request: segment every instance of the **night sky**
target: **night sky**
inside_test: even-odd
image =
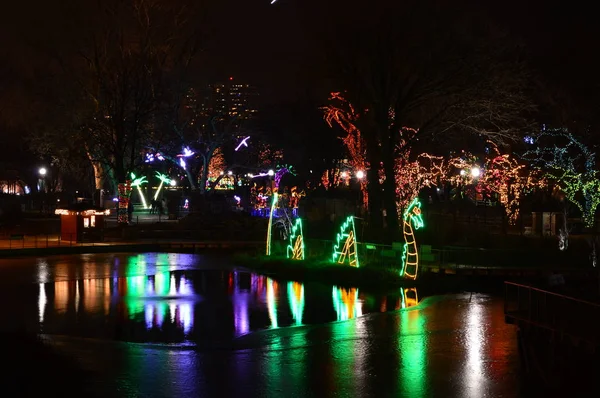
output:
[[[327,34],[340,20],[359,26],[373,15],[368,8],[385,2],[366,2],[331,0],[279,0],[272,6],[268,0],[217,0],[206,3],[211,15],[203,23],[209,31],[201,58],[199,74],[208,82],[222,81],[233,75],[238,81],[254,84],[260,88],[264,105],[283,104],[308,100],[318,103],[326,100],[327,92],[332,88],[325,63],[327,52]],[[597,108],[598,35],[599,29],[591,3],[567,2],[500,2],[485,9],[475,1],[451,2],[457,14],[475,11],[472,17],[485,19],[507,32],[513,41],[524,47],[523,53],[534,71],[532,76],[538,83],[542,97],[547,97],[546,90],[554,95],[551,101],[560,103],[580,113]],[[0,116],[9,127],[0,132],[5,140],[12,136],[15,128],[26,128],[29,98],[25,94],[27,87],[36,85],[36,80],[42,78],[47,59],[36,47],[42,43],[54,43],[59,52],[64,40],[77,35],[77,16],[51,2],[36,1],[6,3],[0,17]]]

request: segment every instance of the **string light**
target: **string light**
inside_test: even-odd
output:
[[[405,242],[402,257],[402,269],[400,275],[416,280],[418,269],[418,249],[416,244],[416,240],[414,235],[413,226],[414,224],[414,229],[421,229],[424,225],[421,212],[421,204],[418,198],[415,198],[410,204],[404,213],[403,220],[403,231]]]
[[[290,238],[289,236],[290,241],[288,245],[286,250],[286,254],[288,259],[299,260],[304,260],[305,256],[304,249],[304,242],[302,224],[302,220],[298,217],[291,229]]]
[[[565,128],[552,129],[544,128],[542,132],[535,137],[536,142],[544,141],[535,148],[524,153],[523,157],[529,161],[540,170],[548,170],[546,177],[556,183],[564,193],[568,200],[575,204],[582,213],[584,221],[587,227],[594,227],[596,210],[600,202],[600,176],[595,163],[595,153],[576,138]]]
[[[269,256],[271,255],[271,244],[272,234],[271,232],[272,228],[273,214],[275,207],[278,201],[278,194],[274,193],[269,215],[269,221],[268,225],[267,236],[266,255]]]
[[[168,176],[157,171],[156,173],[156,177],[160,180],[160,183],[158,188],[155,194],[153,199],[156,201],[162,188],[165,183],[168,184],[172,183],[171,182],[171,180]]]
[[[369,166],[366,160],[366,145],[363,139],[360,131],[356,124],[360,116],[355,110],[351,103],[342,97],[341,92],[333,92],[330,98],[330,104],[321,108],[324,112],[324,119],[329,126],[333,127],[334,122],[340,126],[347,134],[342,140],[348,152],[349,156],[350,164],[353,170],[360,171],[368,170]],[[363,200],[363,204],[366,208],[368,205],[367,178],[359,178],[359,182]],[[336,102],[339,106],[335,106]]]
[[[358,249],[358,245],[356,237],[354,221],[354,216],[349,216],[340,228],[340,232],[336,236],[336,242],[333,249],[332,260],[340,264],[344,264],[348,260],[350,266],[359,268]],[[339,252],[340,245],[343,241],[344,245]]]
[[[131,187],[136,187],[141,198],[143,207],[148,210],[148,206],[144,195],[141,189],[141,185],[148,182],[145,176],[139,177],[141,178],[136,178],[135,174],[131,172],[131,177],[133,181],[131,183]]]
[[[241,141],[235,149],[235,151],[237,151],[243,146],[248,147],[247,141],[249,140],[250,136],[248,136],[241,140]]]

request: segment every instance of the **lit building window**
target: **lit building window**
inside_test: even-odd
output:
[[[89,228],[90,226],[90,219],[86,217],[84,218],[83,219],[83,224],[84,228]]]
[[[92,215],[90,218],[90,227],[95,227],[96,225],[96,220],[95,215]]]

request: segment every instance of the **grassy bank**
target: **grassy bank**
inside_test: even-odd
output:
[[[388,268],[376,266],[367,266],[356,268],[327,261],[305,260],[290,260],[286,258],[273,256],[253,256],[245,254],[235,255],[235,264],[252,270],[260,274],[267,275],[275,279],[282,279],[303,282],[317,282],[344,287],[356,287],[370,291],[379,292],[397,289],[401,287],[416,287],[439,291],[472,290],[488,290],[492,286],[502,284],[503,280],[493,280],[488,278],[486,282],[472,278],[466,278],[458,276],[423,274],[415,281],[401,277],[397,268]]]

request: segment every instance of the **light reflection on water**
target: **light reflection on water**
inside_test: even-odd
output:
[[[50,259],[40,268],[29,290],[6,297],[21,305],[17,311],[46,333],[68,335],[52,339],[65,342],[59,348],[81,360],[98,374],[97,384],[117,383],[114,391],[124,392],[121,396],[347,396],[374,397],[397,396],[417,397],[440,396],[482,397],[487,396],[516,396],[519,390],[517,377],[519,368],[514,328],[504,324],[502,301],[483,295],[470,299],[468,294],[434,298],[420,306],[423,290],[401,289],[388,296],[371,295],[357,289],[278,281],[242,271],[198,269],[198,256],[179,255],[86,256],[78,262],[71,259]],[[233,341],[227,350],[167,349],[146,344],[111,344],[105,340],[116,340],[141,342],[163,342],[195,345],[224,340]],[[70,339],[70,336],[95,337],[91,340]],[[268,329],[277,329],[266,333],[250,333]],[[29,296],[27,306],[19,298]],[[302,325],[318,325],[313,327],[289,328]],[[371,313],[383,313],[376,316],[363,316]]]
[[[182,256],[160,255],[131,255],[123,261],[117,257],[107,262],[94,263],[93,257],[85,256],[81,272],[70,270],[68,262],[55,264],[54,275],[81,275],[83,279],[58,280],[52,283],[40,284],[38,311],[40,328],[46,333],[143,342],[198,343],[208,344],[215,339],[220,341],[245,335],[253,331],[334,321],[343,321],[359,317],[366,313],[404,309],[418,304],[419,300],[415,289],[400,289],[396,295],[378,297],[361,293],[357,288],[333,287],[329,297],[322,285],[307,285],[297,282],[279,282],[268,277],[240,271],[172,270],[175,260],[180,260]]]

